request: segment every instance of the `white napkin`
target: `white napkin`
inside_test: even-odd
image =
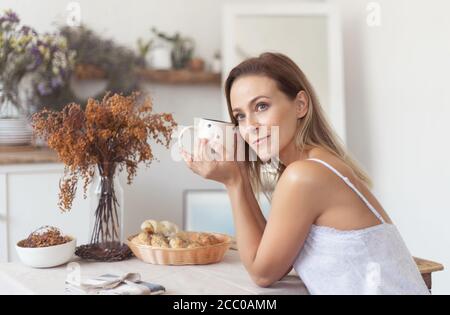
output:
[[[81,281],[77,281],[74,279],[67,279],[66,282],[65,292],[68,294],[109,295],[150,295],[161,294],[165,292],[165,288],[160,285],[141,281],[140,273],[127,273],[120,276],[107,274],[94,278],[82,279]]]

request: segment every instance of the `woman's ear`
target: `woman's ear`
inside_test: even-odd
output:
[[[299,119],[304,117],[308,111],[309,98],[307,94],[304,90],[302,90],[298,92],[295,99],[296,111],[297,118]]]

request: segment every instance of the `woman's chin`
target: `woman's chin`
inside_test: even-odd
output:
[[[270,155],[260,155],[258,156],[263,163],[266,163],[270,161],[271,157]]]
[[[255,149],[255,152],[258,157],[261,161],[265,163],[268,162],[275,157],[278,157],[278,152],[270,152],[270,147],[266,149],[265,147],[260,147]]]

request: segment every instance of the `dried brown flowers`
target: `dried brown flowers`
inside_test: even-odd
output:
[[[136,174],[138,163],[143,162],[148,166],[154,159],[151,147],[148,141],[150,137],[157,143],[169,147],[172,131],[178,126],[170,113],[152,113],[152,101],[147,97],[142,97],[137,91],[128,96],[106,94],[102,100],[89,99],[84,111],[80,105],[73,103],[67,105],[60,111],[43,110],[33,115],[32,122],[35,134],[47,141],[49,146],[57,152],[60,159],[65,165],[64,175],[60,182],[59,206],[62,211],[70,210],[76,191],[79,178],[84,180],[84,194],[86,198],[86,190],[93,177],[97,166],[101,176],[112,177],[118,166],[120,170],[125,168],[128,174],[128,183],[130,184]]]
[[[64,244],[71,241],[73,239],[67,236],[63,236],[61,232],[58,228],[50,226],[44,226],[33,232],[29,235],[27,239],[20,241],[18,244],[20,247],[33,248],[54,246]]]

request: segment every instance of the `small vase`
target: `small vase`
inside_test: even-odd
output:
[[[171,54],[172,64],[175,69],[181,69],[185,68],[192,57],[195,45],[193,40],[189,38],[185,38],[174,41],[173,45]]]
[[[29,145],[32,141],[32,129],[29,121],[25,115],[18,110],[18,106],[14,103],[18,98],[14,91],[4,89],[5,85],[0,82],[0,146],[8,146]]]
[[[162,45],[154,47],[150,52],[149,58],[150,57],[149,63],[153,69],[162,70],[167,70],[172,68],[171,53],[170,47]]]
[[[7,88],[8,85],[0,81],[0,119],[9,118],[14,118],[19,116],[18,105],[18,99],[19,101],[18,93],[15,89]]]
[[[222,69],[222,63],[220,58],[214,58],[212,62],[211,69],[212,72],[215,73],[221,73]]]
[[[123,227],[124,207],[124,196],[122,187],[119,180],[119,173],[115,164],[107,164],[98,168],[91,184],[90,189],[90,243],[77,248],[76,254],[82,258],[91,260],[102,261],[119,261],[131,257],[131,251],[124,242]]]

